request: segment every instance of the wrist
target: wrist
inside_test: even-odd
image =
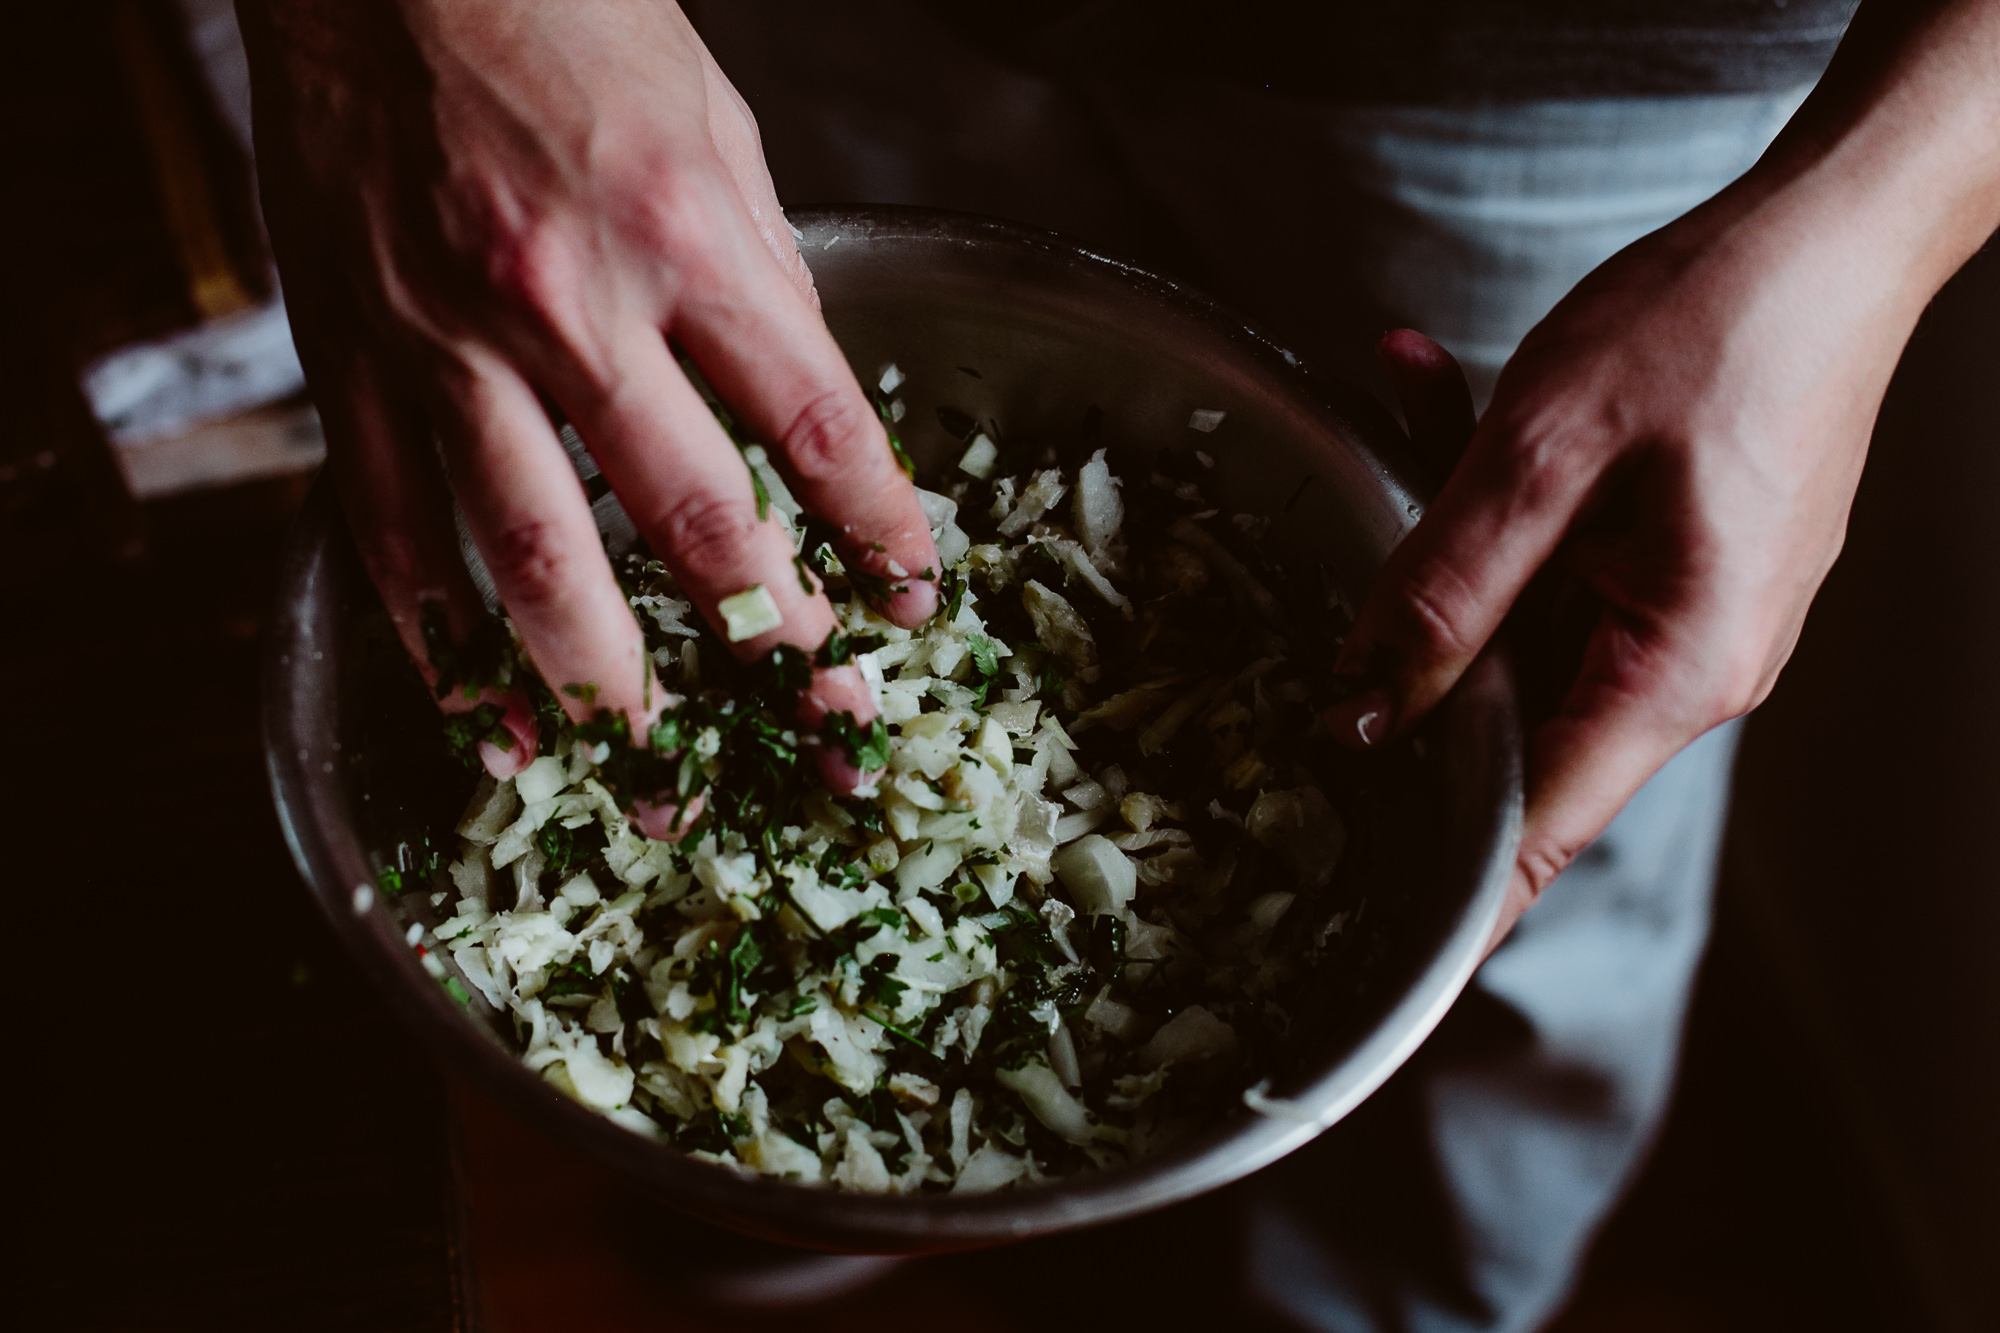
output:
[[[2000,67],[2000,0],[1959,0],[1955,3],[1891,10],[1875,4],[1863,8],[1831,69],[1774,145],[1752,169],[1714,201],[1717,226],[1806,249],[1816,262],[1837,265],[1831,276],[1882,284],[1902,297],[1911,319],[2000,225]]]

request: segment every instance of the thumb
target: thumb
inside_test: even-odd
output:
[[[1407,729],[1444,697],[1496,631],[1529,579],[1552,555],[1601,472],[1600,451],[1575,447],[1590,425],[1571,425],[1562,411],[1536,411],[1524,403],[1509,411],[1497,404],[1479,424],[1439,497],[1391,555],[1364,602],[1335,667],[1336,674],[1365,682],[1369,688],[1329,710],[1324,719],[1332,735],[1351,748],[1367,748]],[[1383,341],[1397,383],[1424,390],[1405,400],[1413,428],[1435,450],[1446,446],[1451,421],[1462,431],[1470,400],[1446,401],[1437,358],[1400,331]]]

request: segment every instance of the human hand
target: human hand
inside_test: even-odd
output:
[[[264,203],[303,361],[327,428],[330,465],[363,558],[408,651],[434,682],[424,607],[442,604],[454,643],[465,644],[486,616],[461,562],[435,440],[479,551],[534,665],[551,686],[596,686],[562,700],[575,720],[604,708],[627,717],[637,738],[668,701],[601,547],[584,492],[558,442],[545,402],[573,422],[636,525],[712,624],[721,600],[761,584],[783,621],[732,646],[747,661],[788,643],[811,652],[835,626],[826,598],[805,588],[782,528],[760,517],[745,463],[673,356],[686,353],[754,438],[764,440],[802,505],[836,529],[842,560],[894,585],[881,611],[912,627],[935,609],[935,585],[910,576],[938,565],[926,520],[877,420],[817,313],[810,278],[779,208],[749,112],[670,0],[245,0]],[[506,777],[534,757],[535,731],[521,692],[487,689],[471,698],[449,691],[448,711],[495,703],[507,712],[480,749],[488,770]],[[876,711],[857,670],[819,670],[800,707],[808,727],[839,710],[865,723]],[[821,752],[830,781],[851,787],[854,770],[831,749]],[[660,833],[673,821],[641,808]]]
[[[1736,226],[1719,211],[1694,215],[1626,250],[1589,277],[1522,342],[1476,430],[1458,369],[1435,343],[1405,330],[1385,336],[1381,351],[1402,393],[1416,444],[1436,456],[1471,438],[1439,499],[1394,554],[1362,609],[1337,668],[1374,686],[1328,713],[1335,736],[1362,748],[1407,729],[1444,696],[1545,565],[1595,598],[1595,623],[1556,708],[1529,736],[1526,827],[1497,939],[1658,767],[1692,739],[1763,700],[1796,642],[1809,601],[1838,553],[1876,411],[1915,313],[1850,254],[1828,253],[1844,239]]]

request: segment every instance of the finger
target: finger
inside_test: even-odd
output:
[[[814,685],[800,708],[800,723],[818,732],[830,715],[842,713],[859,722],[871,721],[878,713],[871,692],[857,667],[846,665],[816,672]],[[831,789],[844,794],[852,793],[871,776],[837,745],[822,742],[816,757],[822,778]]]
[[[657,330],[638,325],[617,339],[611,391],[564,404],[637,527],[705,617],[724,634],[738,660],[759,661],[785,643],[812,654],[837,626],[832,609],[807,571],[775,514],[761,515],[745,461],[679,367]],[[851,711],[864,723],[876,716],[871,700],[864,690],[858,710],[846,691],[832,683],[845,678],[841,673],[822,671],[807,692],[808,724],[816,724],[827,709]]]
[[[754,437],[774,443],[773,458],[805,510],[834,527],[843,564],[870,577],[862,590],[892,621],[913,629],[936,611],[937,552],[913,486],[889,447],[887,435],[822,320],[789,284],[765,252],[745,239],[742,228],[718,227],[708,239],[712,281],[684,293],[667,331],[693,358],[718,394],[731,405]]]
[[[1599,836],[1640,787],[1684,747],[1724,718],[1712,701],[1720,695],[1711,683],[1720,668],[1689,649],[1691,636],[1651,625],[1617,608],[1606,609],[1590,639],[1578,675],[1556,714],[1536,729],[1529,746],[1529,777],[1523,836],[1497,940],[1589,843]]]
[[[460,557],[447,491],[434,460],[428,423],[410,397],[395,385],[336,275],[342,272],[319,217],[302,203],[308,197],[291,172],[296,159],[282,152],[272,154],[264,176],[273,241],[289,278],[288,305],[293,335],[329,443],[329,468],[360,555],[407,653],[434,694],[439,678],[424,631],[426,606],[442,606],[449,643],[459,648],[490,620]],[[507,690],[450,691],[437,701],[446,713],[467,713],[488,705],[502,709],[499,721],[476,746],[482,764],[496,778],[511,777],[535,758],[538,738],[528,698],[519,687]]]
[[[752,111],[704,47],[701,52],[708,107],[711,141],[757,232],[788,282],[817,310],[819,302],[812,274],[799,251],[796,238],[780,206]]]
[[[584,721],[603,709],[628,718],[634,738],[643,743],[652,722],[671,699],[655,678],[638,625],[611,570],[583,490],[533,390],[492,353],[472,347],[448,376],[442,435],[452,479],[473,538],[528,655],[573,720]]]
[[[1476,421],[1470,390],[1461,367],[1446,349],[1425,335],[1407,328],[1387,331],[1378,344],[1378,354],[1398,394],[1415,448],[1440,478],[1449,476],[1473,435]]]
[[[482,765],[496,778],[512,777],[535,758],[538,739],[529,701],[523,691],[478,684],[436,692],[441,678],[434,658],[443,647],[462,651],[481,631],[496,631],[460,557],[447,493],[432,453],[428,424],[420,410],[391,384],[379,360],[354,334],[354,325],[324,293],[300,301],[295,293],[293,307],[299,318],[298,341],[329,442],[329,466],[359,554],[404,647],[446,714],[467,714],[486,706],[501,710],[496,724],[476,746]],[[442,630],[445,644],[430,641]],[[431,622],[442,611],[443,627]]]
[[[1364,680],[1371,687],[1328,712],[1325,722],[1335,737],[1351,747],[1364,748],[1408,728],[1444,696],[1493,634],[1532,575],[1548,560],[1603,470],[1603,452],[1579,446],[1597,427],[1556,417],[1523,415],[1519,423],[1498,406],[1481,421],[1459,466],[1423,519],[1392,553],[1356,618],[1336,666],[1336,674]]]

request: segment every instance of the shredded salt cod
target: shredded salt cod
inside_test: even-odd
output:
[[[914,632],[877,617],[756,449],[746,451],[754,476],[838,612],[837,646],[870,683],[884,727],[854,741],[880,771],[852,798],[827,792],[780,708],[763,711],[663,566],[634,555],[620,572],[662,678],[686,693],[671,721],[679,794],[701,811],[678,842],[648,840],[626,819],[611,744],[565,725],[516,779],[480,782],[459,822],[433,945],[485,1002],[510,1017],[525,1062],[562,1091],[630,1128],[743,1171],[865,1192],[990,1191],[1128,1161],[1172,1143],[1237,1103],[1286,1037],[1292,1000],[1332,912],[1346,825],[1313,767],[1311,734],[1334,621],[1323,596],[1302,611],[1285,610],[1244,529],[1215,518],[1189,480],[1162,477],[1133,495],[1099,450],[1029,452],[980,426],[941,491],[920,493],[942,558],[939,613]],[[893,366],[879,378],[884,419],[901,419],[888,398],[905,380]],[[764,621],[749,600],[731,614],[731,638]]]

